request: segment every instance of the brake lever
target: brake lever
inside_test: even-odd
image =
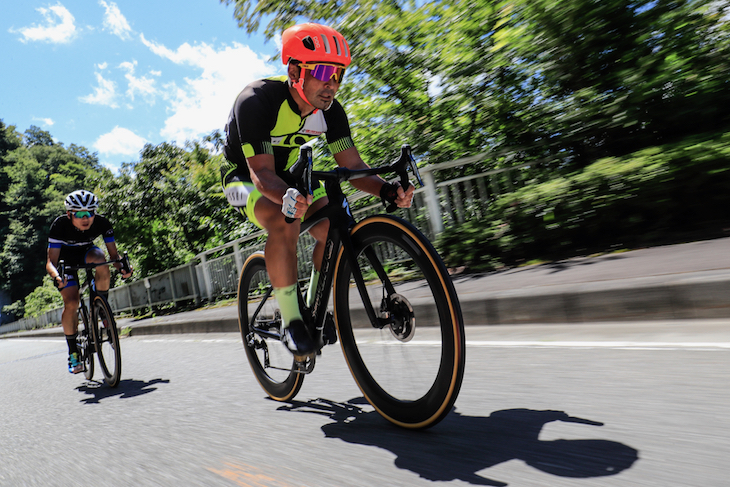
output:
[[[419,185],[423,187],[424,185],[419,172],[409,144],[403,144],[401,148],[401,153],[398,159],[390,165],[393,170],[400,178],[400,185],[406,192],[411,185],[408,175],[408,167],[413,172]],[[390,213],[394,212],[397,208],[395,201],[397,198],[397,190],[394,189],[385,195],[385,200],[390,203],[386,206],[386,211]]]
[[[420,187],[424,187],[425,186],[418,170],[417,164],[412,154],[411,146],[405,143],[402,149],[402,153],[405,150],[408,161],[408,165],[413,173]]]
[[[131,267],[129,258],[128,253],[126,250],[124,253],[123,251],[122,266],[122,270],[125,272],[131,272]]]

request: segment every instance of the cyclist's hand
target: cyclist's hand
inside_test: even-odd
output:
[[[131,277],[133,272],[133,269],[130,264],[129,268],[125,269],[124,265],[120,262],[116,262],[114,266],[124,279]]]
[[[63,289],[68,283],[66,276],[59,275],[54,278],[54,282],[56,286],[60,289]]]
[[[408,187],[405,191],[401,186],[400,182],[396,182],[395,184],[398,197],[395,201],[396,205],[400,208],[410,208],[412,204],[412,201],[415,188],[413,184],[409,183]]]
[[[132,269],[131,265],[129,269],[125,271],[125,270],[123,267],[120,271],[121,274],[124,279],[131,277],[133,273],[133,267]]]
[[[282,213],[287,217],[297,219],[303,217],[312,202],[312,196],[308,195],[306,198],[298,191],[294,188],[288,188],[282,200]]]

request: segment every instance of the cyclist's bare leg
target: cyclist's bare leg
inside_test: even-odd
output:
[[[297,262],[296,247],[300,230],[300,221],[286,222],[280,206],[265,198],[260,198],[256,203],[254,212],[258,221],[268,231],[268,236],[265,249],[265,255],[269,277],[274,288],[282,288],[296,283],[297,277]],[[313,255],[314,263],[318,268],[321,264],[324,247],[330,222],[324,220],[308,231],[316,241]],[[310,215],[322,207],[327,203],[327,198],[322,198],[313,203],[307,214]]]
[[[62,327],[65,335],[69,336],[77,333],[78,325],[79,292],[78,286],[69,286],[60,291],[64,302],[64,309],[62,313]]]
[[[97,291],[108,291],[110,286],[110,270],[108,265],[95,267],[95,276],[94,278]],[[86,254],[85,263],[99,263],[107,261],[105,255],[99,248],[93,248]]]
[[[265,251],[266,266],[272,286],[278,289],[296,284],[297,274],[297,267],[296,246],[299,234],[300,224],[297,220],[290,224],[285,222],[285,218],[281,210],[281,205],[274,203],[262,196],[256,202],[254,211],[257,219],[268,233]]]

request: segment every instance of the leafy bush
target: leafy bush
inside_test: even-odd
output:
[[[27,296],[25,300],[25,316],[32,317],[38,316],[43,313],[63,306],[63,301],[61,294],[49,276],[44,276],[42,285],[38,287]]]
[[[685,238],[703,238],[721,235],[730,220],[730,147],[730,132],[713,138],[694,138],[679,143],[647,148],[625,156],[600,159],[583,170],[539,184],[531,184],[498,198],[487,210],[487,218],[449,229],[439,236],[437,244],[448,266],[464,265],[477,270],[486,270],[534,259],[553,259],[606,250],[614,246],[632,247],[670,242]]]

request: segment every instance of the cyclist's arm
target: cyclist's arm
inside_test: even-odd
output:
[[[106,245],[110,260],[119,260],[120,258],[116,245],[115,241],[106,242]],[[121,272],[123,278],[129,278],[132,274],[132,267],[126,272],[122,267],[122,262],[116,262],[113,264],[115,268]]]
[[[246,158],[252,181],[259,192],[266,198],[279,206],[282,205],[284,195],[289,187],[286,182],[277,175],[275,169],[275,157],[271,154],[257,154]],[[295,218],[301,218],[306,212],[312,201],[311,195],[305,197],[301,195],[297,197]]]
[[[58,287],[62,287],[66,285],[66,280],[65,276],[61,276],[58,270],[55,265],[58,261],[60,257],[60,248],[52,248],[48,247],[47,254],[46,270],[49,275],[53,280],[55,285]]]
[[[351,147],[333,155],[335,160],[339,166],[348,168],[352,170],[357,169],[365,169],[369,167],[362,159],[355,147]],[[357,189],[379,196],[380,191],[385,181],[378,176],[368,176],[370,177],[361,178],[349,181]],[[413,195],[414,188],[411,184],[407,190],[403,190],[399,183],[395,183],[397,187],[398,198],[396,200],[397,207],[406,208],[410,207]]]

